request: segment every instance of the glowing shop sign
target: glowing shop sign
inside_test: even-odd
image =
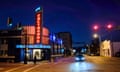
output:
[[[36,43],[40,43],[40,35],[41,23],[41,13],[37,13],[36,18]]]
[[[49,45],[44,45],[38,44],[40,45],[36,44],[38,45],[16,45],[16,48],[51,48],[51,46]]]
[[[35,12],[37,12],[41,10],[40,6],[39,8],[38,6],[35,10]]]

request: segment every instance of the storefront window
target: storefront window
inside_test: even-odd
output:
[[[7,52],[9,51],[5,50],[0,50],[0,56],[7,56]]]

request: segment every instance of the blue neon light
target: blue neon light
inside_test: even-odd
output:
[[[12,23],[10,23],[9,25],[11,28],[12,24]]]
[[[27,45],[27,48],[33,48],[33,46],[31,45]]]
[[[64,48],[63,49],[62,47],[61,52],[64,53]]]
[[[55,34],[50,34],[50,40],[54,42],[56,41],[56,37]]]
[[[37,12],[41,10],[40,6],[39,8],[38,6],[35,10],[35,12]]]
[[[57,40],[56,39],[55,35],[53,35],[53,41]]]
[[[25,48],[25,45],[16,45],[16,48]]]
[[[62,39],[58,39],[58,43],[62,45],[63,42]]]
[[[51,37],[49,37],[52,42],[52,35],[49,36]]]
[[[38,44],[40,45],[36,44],[38,45],[25,45],[27,46],[23,45],[16,45],[16,48],[51,48],[51,46],[49,45],[44,45]]]
[[[24,52],[25,54],[24,49],[21,49],[21,53],[20,57],[21,61],[24,61]]]

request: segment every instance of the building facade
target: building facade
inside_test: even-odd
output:
[[[1,30],[0,33],[0,61],[5,61],[11,59],[17,61],[19,61],[20,55],[20,50],[16,48],[17,43],[18,44],[21,44],[21,38],[22,38],[21,34],[21,30]]]
[[[65,53],[67,56],[71,55],[72,45],[72,36],[70,32],[60,32],[56,34],[58,35],[57,36],[61,38],[63,41],[63,45],[65,49]]]
[[[120,56],[120,49],[119,45],[120,47],[120,42],[112,42],[109,40],[105,40],[101,43],[100,48],[100,55],[102,56],[111,57]]]
[[[53,36],[52,35],[52,39],[51,39],[49,30],[45,27],[43,25],[43,11],[41,7],[39,7],[35,9],[35,24],[34,26],[26,25],[28,26],[23,26],[17,25],[17,26],[12,28],[8,30],[0,30],[0,61],[12,60],[16,62],[24,61],[25,65],[27,62],[28,61],[32,61],[35,57],[38,60],[49,60],[51,59],[51,55],[55,54],[53,55],[62,54],[63,52],[61,39],[60,41],[56,36],[55,40]]]
[[[119,48],[120,44],[120,30],[118,29],[119,30],[116,29],[111,31],[104,37],[103,38],[102,42],[101,40],[100,49],[100,54],[103,56],[113,57],[118,56],[120,57],[120,46]]]

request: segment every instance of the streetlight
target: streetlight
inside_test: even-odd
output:
[[[99,37],[98,34],[94,33],[96,34],[93,34],[93,38],[98,38]]]
[[[101,40],[101,36],[96,33],[94,35],[93,33],[94,43],[94,47],[96,50],[95,54],[98,55],[100,54],[100,50]]]
[[[100,44],[101,44],[101,34],[96,34],[96,33],[100,33],[98,32],[99,26],[98,25],[95,25],[93,26],[93,30],[94,30],[95,34],[93,34],[93,37],[95,41],[97,41],[99,45],[99,48],[102,49],[100,48]],[[111,34],[111,31],[113,30],[113,25],[109,23],[109,24],[105,25],[105,27],[104,26],[101,26],[101,28],[105,28],[109,32],[109,36],[108,37],[110,38],[110,40],[112,40],[112,34]],[[99,51],[99,50],[98,50]],[[101,51],[101,50],[100,51]]]

